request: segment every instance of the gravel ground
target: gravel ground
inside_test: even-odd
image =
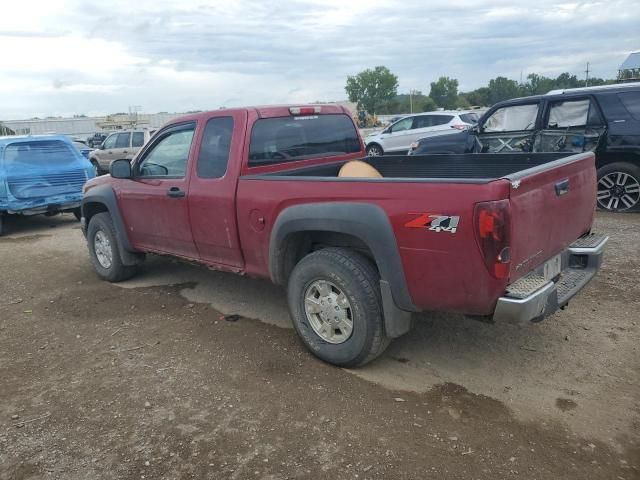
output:
[[[283,291],[265,282],[216,272],[162,258],[150,258],[137,278],[116,286],[98,281],[91,268],[82,236],[72,216],[11,219],[0,249],[0,479],[310,478],[439,478],[640,479],[640,289],[637,280],[640,269],[640,215],[598,214],[596,229],[612,236],[602,273],[563,311],[537,326],[488,325],[445,314],[421,316],[414,331],[394,342],[382,359],[352,372],[323,364],[305,352],[290,326]],[[224,321],[222,314],[241,314],[237,322]]]

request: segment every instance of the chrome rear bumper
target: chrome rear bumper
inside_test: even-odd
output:
[[[509,286],[507,294],[498,299],[493,317],[494,321],[504,321],[513,323],[530,322],[537,322],[554,313],[559,308],[566,306],[569,302],[595,275],[600,267],[605,246],[608,240],[608,236],[597,234],[589,234],[578,239],[565,250],[562,255],[562,269],[560,274],[557,278],[547,281],[541,280],[541,275],[538,268]]]

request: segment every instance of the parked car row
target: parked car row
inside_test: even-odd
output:
[[[445,135],[467,129],[475,124],[481,116],[475,111],[436,111],[404,116],[392,123],[382,131],[369,134],[365,139],[367,155],[372,156],[377,156],[385,154],[404,154],[408,152],[412,143],[422,138],[432,136]]]
[[[589,151],[595,152],[598,175],[597,185],[597,203],[600,208],[612,211],[627,211],[640,210],[640,83],[552,91],[545,95],[510,100],[496,104],[486,112],[475,127],[457,132],[453,135],[437,137],[424,136],[411,146],[410,154],[513,153],[545,152],[574,153]]]

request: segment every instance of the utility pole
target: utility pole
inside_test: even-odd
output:
[[[412,100],[413,91],[411,88],[409,92],[410,102],[410,113],[413,113],[413,109]]]
[[[585,69],[586,77],[585,86],[588,87],[589,77],[589,68],[590,64],[591,63],[587,62],[586,71]]]

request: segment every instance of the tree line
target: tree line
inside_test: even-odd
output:
[[[542,94],[554,89],[575,88],[587,86],[587,81],[565,72],[553,78],[533,73],[529,74],[523,83],[501,76],[491,79],[487,85],[468,92],[460,92],[458,79],[443,76],[431,83],[428,95],[419,90],[414,90],[409,93],[398,94],[398,78],[387,67],[378,66],[372,69],[368,69],[347,78],[345,89],[350,101],[358,104],[358,109],[373,114],[390,114],[432,111],[438,108],[451,109],[467,109],[471,107],[487,107],[501,101],[519,97]],[[589,78],[588,87],[616,83],[616,79]]]

